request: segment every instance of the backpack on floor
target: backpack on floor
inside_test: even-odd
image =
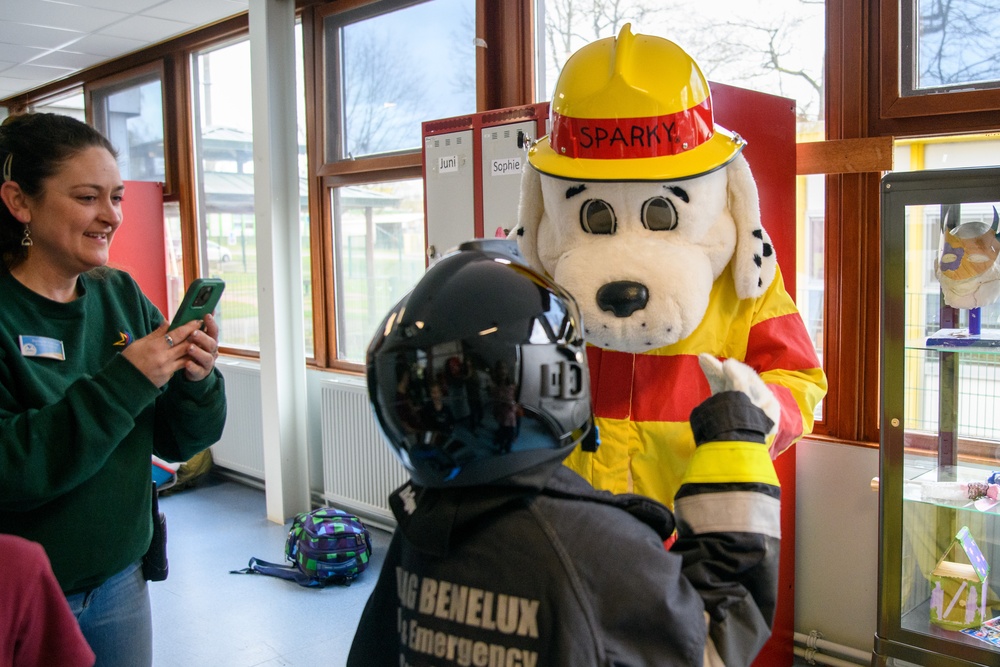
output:
[[[290,565],[277,564],[251,557],[247,568],[231,572],[238,574],[263,574],[290,580],[307,587],[322,587],[333,584],[348,585],[368,567],[372,549],[370,533],[358,517],[344,511],[331,508],[320,508],[309,512],[298,514],[293,521],[285,544],[285,556]]]

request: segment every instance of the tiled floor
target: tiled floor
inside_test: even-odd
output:
[[[161,498],[160,505],[168,520],[168,553],[170,572],[166,581],[150,583],[154,629],[154,667],[307,667],[344,665],[358,619],[377,577],[390,538],[387,532],[372,528],[374,548],[371,566],[351,586],[312,589],[272,577],[229,574],[231,570],[244,568],[251,557],[282,563],[287,528],[266,520],[264,495],[260,490],[210,475],[195,488]]]
[[[231,570],[244,568],[251,557],[282,563],[287,528],[267,521],[262,491],[210,474],[196,488],[160,498],[161,510],[168,516],[168,548],[170,572],[167,581],[150,583],[154,629],[154,667],[343,667],[358,619],[378,576],[389,540],[389,533],[372,527],[374,549],[370,567],[349,587],[310,589],[272,577],[229,574]],[[808,664],[796,658],[795,666]]]

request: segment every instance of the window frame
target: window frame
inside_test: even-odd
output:
[[[903,3],[916,4],[920,0],[868,0],[873,3],[873,26],[872,43],[875,49],[875,57],[870,60],[877,72],[873,99],[878,101],[874,106],[877,113],[875,127],[880,132],[903,134],[918,132],[932,132],[935,119],[941,120],[941,116],[956,114],[957,131],[969,131],[973,129],[965,125],[988,122],[979,116],[1000,110],[1000,88],[950,92],[932,91],[903,96],[901,66],[913,63],[902,63],[902,18],[916,14],[916,8],[908,9],[900,8]]]

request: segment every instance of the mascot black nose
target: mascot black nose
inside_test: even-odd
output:
[[[648,290],[645,285],[632,281],[616,281],[604,285],[597,291],[597,303],[602,310],[613,312],[616,317],[628,317],[638,310],[645,308],[649,297]]]

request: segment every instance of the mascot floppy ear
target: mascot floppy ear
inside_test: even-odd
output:
[[[742,299],[760,297],[766,290],[776,275],[776,256],[769,236],[761,225],[758,190],[746,159],[740,154],[727,165],[728,185],[728,206],[737,228],[737,240],[733,263],[733,271],[737,296]]]
[[[526,163],[521,179],[519,206],[517,224],[510,234],[510,238],[517,240],[519,248],[530,266],[542,269],[542,264],[539,257],[537,237],[544,209],[540,173]]]

